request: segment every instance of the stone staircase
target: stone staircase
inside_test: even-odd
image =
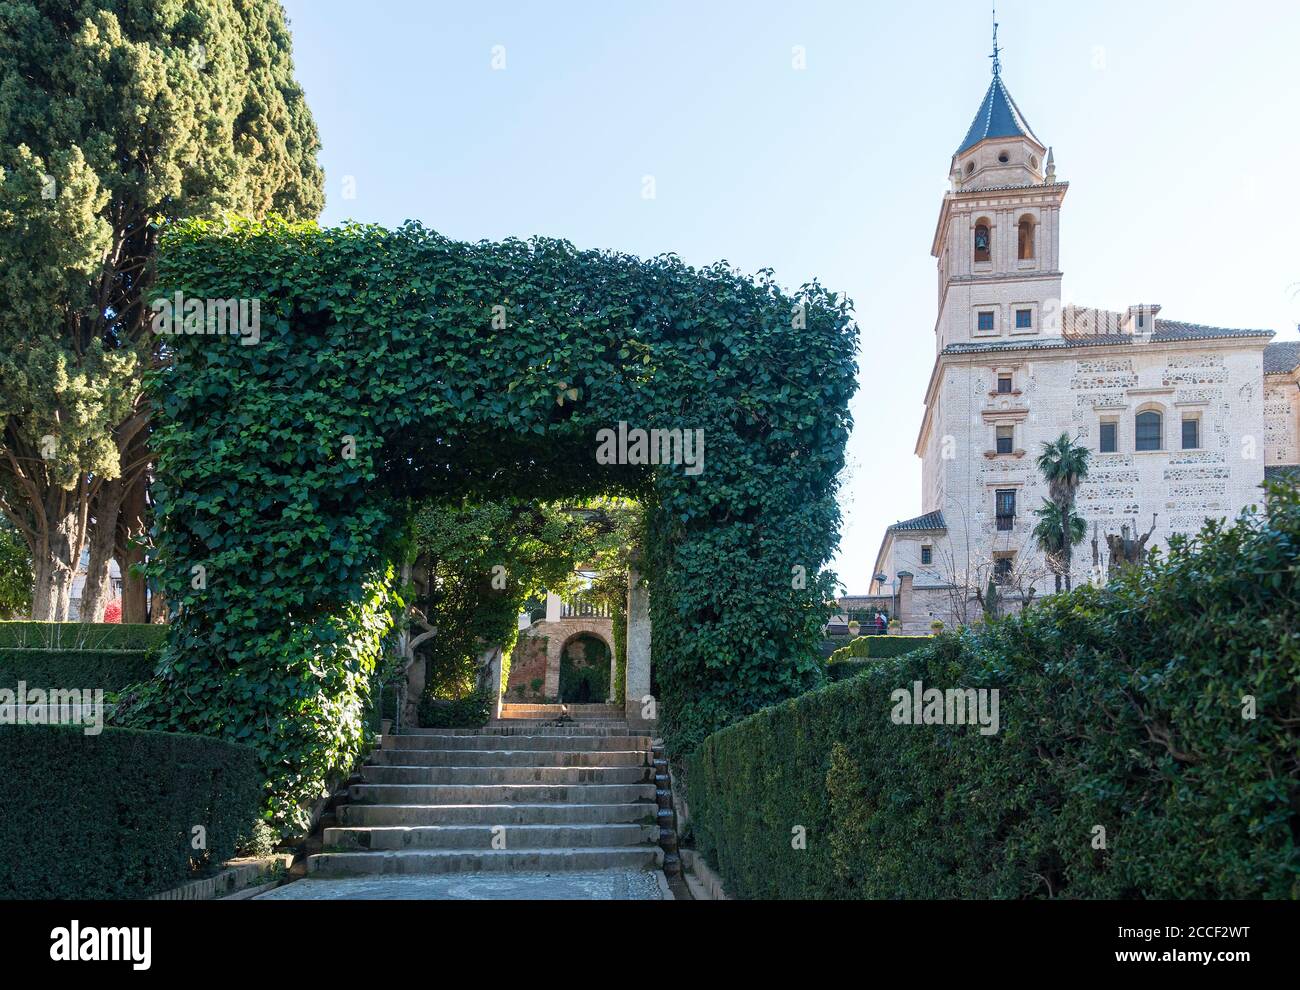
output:
[[[536,871],[662,868],[655,758],[651,739],[640,730],[629,729],[619,708],[602,705],[567,706],[568,719],[556,725],[561,706],[503,705],[501,716],[482,729],[421,729],[386,737],[348,789],[348,801],[334,810],[334,824],[324,829],[322,850],[308,857],[307,872],[315,876],[486,871]]]

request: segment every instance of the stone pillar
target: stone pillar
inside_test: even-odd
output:
[[[401,714],[401,729],[406,730],[416,727],[418,723],[417,714],[419,702],[424,690],[426,678],[426,661],[421,657],[417,657],[406,670],[405,701]]]
[[[899,634],[906,634],[910,624],[915,619],[913,597],[913,574],[908,571],[900,571],[897,576],[899,581],[898,590],[898,617],[900,624]]]
[[[612,641],[613,638],[611,634],[611,651],[609,688],[607,701],[611,704],[615,704],[619,701],[615,696],[617,665],[616,645]]]
[[[548,591],[546,599],[546,610],[545,621],[550,622],[558,622],[561,618],[561,600],[559,596],[553,592]]]
[[[625,680],[625,715],[629,725],[642,726],[649,724],[642,716],[644,698],[650,694],[651,650],[651,630],[648,589],[641,583],[641,574],[634,568],[629,568],[628,589]]]
[[[492,699],[491,718],[500,718],[502,701],[501,690],[501,680],[504,650],[500,647],[495,647],[485,653],[483,660],[487,661],[488,669],[488,686]]]

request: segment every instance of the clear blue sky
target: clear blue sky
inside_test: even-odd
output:
[[[748,273],[770,265],[788,287],[814,277],[854,298],[865,351],[843,494],[844,533],[837,571],[849,591],[865,592],[884,525],[921,512],[920,462],[912,453],[934,351],[936,276],[929,248],[952,153],[967,129],[989,82],[990,12],[985,2],[799,3],[442,3],[425,0],[288,0],[297,71],[322,134],[329,224],[348,218],[394,226],[410,217],[461,240],[543,234],[646,256],[672,250],[694,265],[724,258]],[[1296,67],[1300,4],[1288,2],[1003,2],[999,4],[1004,80],[1039,137],[1054,147],[1059,177],[1072,183],[1061,217],[1065,302],[1119,309],[1136,302],[1160,302],[1165,317],[1215,325],[1270,328],[1293,340],[1300,316],[1300,74]],[[791,68],[794,45],[806,49],[806,70]],[[504,46],[505,70],[492,69],[493,46]],[[640,195],[647,174],[655,178],[656,199]]]

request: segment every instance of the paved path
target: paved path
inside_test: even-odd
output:
[[[660,884],[656,872],[618,869],[588,872],[531,873],[472,873],[421,875],[379,875],[332,879],[305,878],[259,895],[256,899],[271,900],[662,900]]]

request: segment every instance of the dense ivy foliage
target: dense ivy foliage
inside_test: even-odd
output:
[[[79,726],[9,726],[0,731],[0,775],[8,790],[0,823],[0,899],[107,899],[144,897],[186,882],[196,870],[226,861],[253,832],[260,812],[263,772],[252,749],[218,740],[183,734],[106,729],[99,735],[87,736]],[[202,826],[202,846],[195,849],[196,826]]]
[[[327,772],[355,759],[361,744],[360,714],[379,643],[393,616],[391,565],[413,500],[571,499],[607,494],[635,497],[647,507],[646,557],[662,728],[671,751],[683,753],[715,728],[810,687],[821,677],[816,649],[834,582],[824,570],[838,535],[835,483],[850,423],[856,341],[849,303],[813,283],[787,295],[766,272],[750,280],[721,265],[693,270],[671,256],[642,260],[551,240],[461,244],[412,224],[396,230],[232,221],[178,224],[161,259],[159,290],[198,298],[260,298],[260,343],[195,334],[172,338],[172,361],[150,382],[157,407],[159,582],[180,612],[156,689],[135,713],[142,722],[250,741],[273,773],[274,809],[281,818],[302,820],[293,803],[321,794]],[[622,421],[631,428],[704,430],[704,462],[698,475],[679,465],[597,464],[598,432]]]
[[[1275,489],[1268,520],[1248,515],[1232,527],[1210,524],[1194,540],[1173,539],[1167,555],[1154,555],[1145,567],[1129,569],[1104,589],[1085,588],[1044,599],[1021,614],[963,634],[940,636],[929,646],[894,660],[874,661],[865,672],[763,712],[709,737],[688,763],[689,810],[696,844],[719,866],[729,890],[740,897],[855,897],[1294,898],[1300,895],[1297,811],[1300,803],[1300,499],[1295,486]],[[891,693],[918,680],[928,687],[1000,690],[1000,732],[982,736],[974,726],[893,724]],[[791,848],[794,827],[806,828],[807,849]]]

